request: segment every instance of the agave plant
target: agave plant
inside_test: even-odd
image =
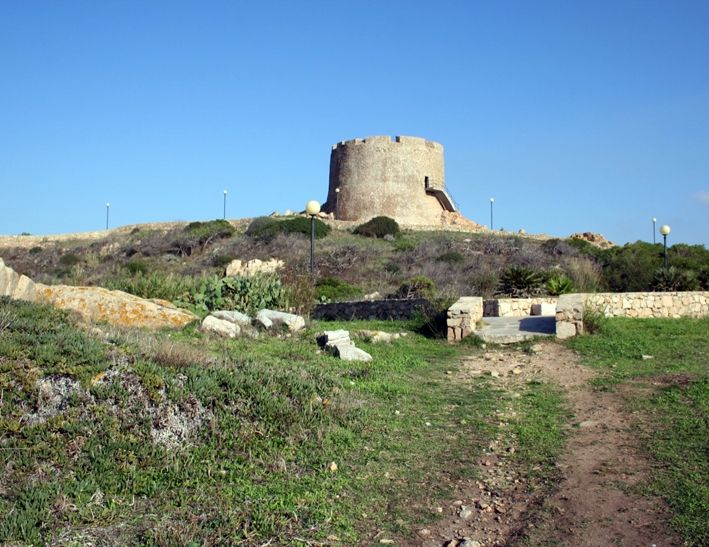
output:
[[[514,297],[529,297],[539,293],[542,285],[542,276],[533,270],[525,267],[513,266],[504,271],[500,278],[498,293]]]
[[[546,287],[547,293],[552,296],[556,296],[573,292],[574,288],[573,282],[570,278],[563,274],[555,274],[547,280]]]

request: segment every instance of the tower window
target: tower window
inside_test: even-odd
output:
[[[430,187],[430,183],[429,178],[430,177],[426,176],[424,178],[425,189],[428,189]]]

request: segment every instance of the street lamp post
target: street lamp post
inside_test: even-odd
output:
[[[315,219],[317,215],[320,211],[320,202],[313,200],[309,200],[306,205],[306,214],[310,216],[311,220],[311,235],[310,258],[310,269],[311,275],[314,275],[315,269],[315,258],[314,254],[315,242]]]
[[[653,230],[653,244],[656,244],[656,220],[658,220],[654,217],[652,218]]]
[[[335,218],[339,217],[338,216],[338,209],[339,201],[340,187],[336,187],[335,190],[335,208],[334,206],[335,212]]]
[[[492,230],[494,229],[493,222],[493,208],[495,199],[494,198],[490,198],[490,229]]]
[[[670,225],[661,225],[660,232],[663,236],[664,258],[664,268],[666,272],[668,270],[668,266],[667,243],[667,236],[671,231]]]
[[[228,190],[227,192],[226,188],[223,192],[223,218],[225,221],[226,217],[226,202]]]
[[[109,226],[109,214],[110,204],[108,201],[106,204],[106,230],[108,230]]]

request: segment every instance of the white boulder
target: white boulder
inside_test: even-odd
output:
[[[290,332],[297,332],[305,327],[305,321],[303,317],[295,314],[265,309],[261,309],[257,314],[256,321],[261,324],[264,328],[268,329],[272,328],[274,324],[285,324],[288,328]]]
[[[210,315],[216,318],[236,324],[240,326],[245,326],[251,324],[251,318],[247,315],[238,311],[234,310],[219,310],[213,311]]]
[[[201,330],[215,333],[221,336],[225,336],[231,338],[235,338],[240,334],[241,330],[240,326],[232,322],[209,315],[202,321]]]
[[[254,259],[244,262],[238,259],[232,261],[226,268],[226,276],[237,276],[248,277],[261,274],[274,274],[284,266],[284,262],[279,259],[273,258],[266,261],[258,259]]]

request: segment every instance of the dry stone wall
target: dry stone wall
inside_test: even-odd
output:
[[[462,297],[449,308],[447,312],[447,339],[450,341],[458,341],[476,331],[476,324],[483,318],[483,302],[482,297]]]
[[[568,338],[584,332],[583,319],[584,311],[588,309],[595,310],[607,317],[660,318],[699,317],[709,316],[709,291],[697,291],[695,292],[655,292],[578,294],[562,295],[559,299],[556,312],[556,332],[557,338]]]
[[[317,305],[311,314],[312,319],[331,320],[377,319],[388,320],[405,320],[410,319],[417,313],[429,313],[433,308],[427,299],[386,299],[384,300],[341,302]]]
[[[508,298],[488,299],[484,301],[484,310],[483,312],[485,317],[520,317],[532,315],[542,315],[542,313],[534,313],[537,306],[543,306],[544,311],[549,310],[548,306],[556,307],[558,298],[554,297],[539,297],[535,298]]]

